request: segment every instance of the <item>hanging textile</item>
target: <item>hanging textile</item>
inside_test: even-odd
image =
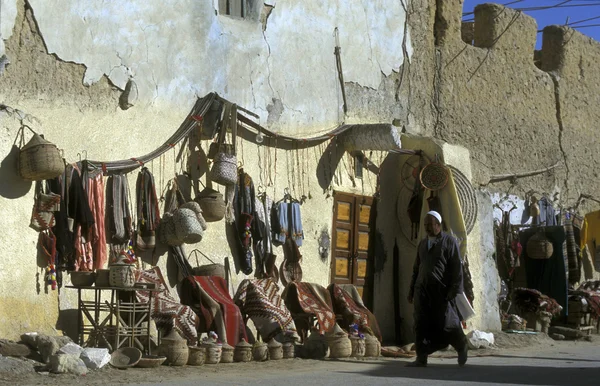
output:
[[[107,200],[106,209],[108,221],[108,229],[110,233],[107,238],[113,244],[122,244],[126,243],[131,239],[132,233],[132,214],[130,210],[129,200],[130,194],[126,175],[115,175],[109,177],[107,183],[106,191]]]
[[[91,271],[94,269],[93,260],[93,248],[92,244],[93,238],[93,227],[95,223],[93,214],[89,204],[89,199],[87,193],[84,188],[84,183],[87,183],[87,178],[83,178],[79,168],[75,165],[67,166],[67,175],[70,179],[68,194],[68,214],[73,222],[73,227],[75,251],[75,271]]]
[[[213,323],[205,325],[205,328],[211,328],[211,325],[216,327],[217,333],[221,339],[233,347],[242,339],[248,340],[243,319],[240,311],[238,307],[231,298],[228,291],[226,282],[223,278],[215,276],[191,276],[182,283],[181,296],[182,302],[197,308],[199,304],[209,313]]]
[[[137,213],[136,248],[142,251],[146,250],[150,250],[154,248],[156,243],[156,232],[160,219],[158,200],[157,198],[154,178],[150,171],[145,167],[139,172],[136,183]]]
[[[105,223],[105,186],[103,177],[101,173],[98,173],[94,176],[88,176],[87,185],[88,203],[94,219],[94,224],[92,230],[92,240],[91,240],[93,259],[93,269],[103,269],[108,259],[107,245]],[[84,165],[84,170],[88,169]]]
[[[61,195],[60,210],[55,213],[55,224],[51,231],[56,238],[56,247],[57,251],[55,264],[56,264],[57,285],[62,288],[62,271],[66,270],[69,271],[74,270],[74,241],[72,232],[69,229],[69,222],[67,212],[67,202],[66,200],[67,194],[65,173],[63,175],[53,179],[49,180],[50,190],[54,193]]]
[[[235,295],[234,300],[242,313],[247,315],[253,322],[263,341],[268,342],[281,332],[296,339],[299,339],[293,319],[290,312],[285,305],[279,293],[279,287],[272,279],[266,279],[252,280],[246,279],[241,282]]]
[[[271,218],[273,245],[282,246],[289,237],[300,247],[302,245],[304,237],[301,216],[301,207],[299,201],[292,199],[286,193],[286,198],[274,205],[275,209],[272,211]],[[290,200],[290,202],[286,202],[285,200]]]
[[[159,267],[154,267],[148,270],[137,271],[136,276],[136,282],[155,284],[155,288],[161,291],[152,294],[151,315],[152,319],[155,321],[157,328],[163,330],[163,333],[168,333],[173,327],[183,336],[187,339],[188,345],[195,346],[198,341],[197,329],[199,325],[200,319],[190,307],[184,305],[177,301],[169,291],[161,271]],[[146,291],[136,291],[137,300],[142,303],[148,303],[150,299],[150,292]]]
[[[237,253],[234,253],[234,263],[237,273],[242,272],[247,275],[253,272],[252,261],[252,254],[253,236],[258,241],[261,232],[253,218],[256,216],[255,197],[254,185],[251,177],[240,168],[238,172],[238,183],[235,189],[234,203],[235,213],[235,228],[238,244]]]
[[[282,295],[286,305],[290,311],[296,313],[303,312],[312,315],[317,319],[319,332],[321,334],[331,331],[336,325],[336,320],[330,295],[326,288],[314,283],[296,282],[291,282],[285,289]],[[297,309],[296,305],[301,309]]]
[[[521,245],[526,246],[530,238],[541,230],[544,232],[545,237],[552,245],[552,255],[547,259],[534,259],[529,256],[526,247],[523,248],[523,256],[525,264],[527,284],[528,288],[537,290],[546,295],[554,299],[562,306],[565,313],[569,311],[567,310],[568,272],[568,266],[565,262],[564,251],[563,247],[565,244],[566,236],[564,227],[560,226],[554,226],[552,227],[538,227],[535,229],[526,229],[521,231],[519,235]]]
[[[334,283],[329,285],[328,289],[332,298],[333,308],[336,314],[341,314],[344,319],[344,325],[340,326],[348,331],[350,325],[356,323],[362,333],[367,333],[373,335],[381,342],[382,339],[378,323],[373,313],[366,308],[355,286],[350,284],[344,285],[339,285]]]

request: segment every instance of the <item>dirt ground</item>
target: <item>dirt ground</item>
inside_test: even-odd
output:
[[[178,367],[163,366],[153,369],[133,368],[125,370],[119,370],[109,366],[97,371],[90,371],[87,375],[82,377],[66,374],[53,374],[43,371],[37,372],[33,369],[42,364],[30,360],[1,357],[0,362],[0,385],[79,385],[83,384],[90,385],[102,384],[106,385],[140,383],[169,384],[174,379],[184,378],[188,379],[207,380],[218,378],[219,374],[229,376],[254,377],[281,372],[299,373],[305,371],[314,371],[331,365],[332,360],[323,360],[291,359],[275,361],[206,365],[195,367],[190,366]],[[504,352],[517,350],[521,348],[529,350],[537,346],[543,349],[550,349],[555,345],[559,346],[596,345],[600,344],[600,336],[594,336],[592,342],[582,341],[556,342],[544,334],[532,335],[525,335],[501,333],[495,333],[496,346],[490,349],[471,350],[469,354],[473,357],[500,355]],[[383,363],[391,361],[409,361],[410,359],[394,359],[382,357],[378,358],[354,359],[342,360],[346,362],[364,362]],[[451,349],[437,353],[436,357],[446,358],[455,357],[455,353]]]

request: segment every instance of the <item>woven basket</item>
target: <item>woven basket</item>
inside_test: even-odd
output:
[[[203,212],[202,209],[198,203],[194,201],[190,201],[182,205],[180,208],[183,208],[192,210],[196,215],[197,219],[201,226],[203,230],[207,230],[207,224],[203,216]]]
[[[354,357],[364,357],[366,353],[366,344],[365,339],[364,339],[357,337],[350,337],[351,347],[351,356]]]
[[[229,345],[225,342],[222,346],[222,350],[220,363],[233,363],[234,359],[234,347]]]
[[[252,360],[252,345],[251,345],[247,342],[243,340],[241,340],[236,346],[234,352],[234,356],[233,358],[235,362],[248,362]]]
[[[109,283],[111,287],[130,288],[134,286],[135,282],[135,265],[125,264],[114,264],[110,266],[109,276]]]
[[[203,230],[201,225],[197,218],[196,214],[193,210],[184,208],[178,208],[173,215],[173,222],[175,226],[175,230],[176,238],[181,241],[188,244],[194,244],[200,242],[203,236]]]
[[[269,357],[270,360],[278,360],[283,359],[283,345],[275,340],[273,338],[269,343],[268,345]]]
[[[206,350],[205,363],[208,364],[217,364],[220,362],[222,353],[222,346],[218,344],[210,343],[206,343],[202,345]]]
[[[234,185],[237,181],[237,158],[235,154],[227,154],[222,152],[215,155],[212,168],[210,169],[209,176],[212,181],[219,184],[226,186],[230,185]]]
[[[189,347],[188,361],[187,364],[191,366],[200,366],[204,364],[205,362],[205,355],[206,349],[203,347],[194,346],[196,347]]]
[[[31,181],[38,181],[55,178],[63,173],[65,168],[65,164],[63,159],[57,146],[46,140],[38,134],[34,134],[28,143],[20,149],[18,167],[19,174],[23,179]]]
[[[552,256],[553,252],[553,245],[547,238],[542,230],[534,235],[528,240],[526,248],[528,256],[533,259],[548,259]]]
[[[420,180],[423,187],[429,190],[434,191],[440,190],[444,188],[448,182],[449,174],[449,170],[444,164],[437,162],[432,162],[424,167],[421,171],[420,176]]]
[[[225,273],[225,268],[223,264],[209,264],[203,265],[192,269],[193,276],[217,276],[221,277],[225,279],[226,278]]]
[[[372,335],[366,335],[365,342],[365,357],[379,357],[381,353],[381,345],[378,339],[376,338]]]
[[[449,167],[456,189],[464,221],[467,234],[470,234],[476,222],[478,214],[478,204],[477,195],[475,189],[466,176],[456,168],[450,165]]]
[[[265,343],[261,342],[256,342],[253,347],[252,350],[253,359],[256,361],[264,361],[268,360],[268,354],[269,352],[268,347]]]
[[[282,348],[283,352],[283,358],[286,359],[293,359],[295,356],[295,346],[293,343],[287,342],[289,343],[284,343]]]
[[[327,337],[326,340],[330,350],[329,357],[332,358],[346,358],[351,356],[352,352],[352,344],[349,338],[345,335],[334,335],[336,336]]]
[[[199,193],[195,200],[200,206],[205,219],[208,222],[214,222],[219,221],[224,218],[226,211],[226,206],[225,202],[221,193],[213,189],[207,187],[203,191]]]

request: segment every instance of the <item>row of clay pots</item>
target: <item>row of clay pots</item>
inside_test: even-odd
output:
[[[209,343],[204,343],[199,346],[188,347],[186,340],[172,334],[162,339],[159,348],[159,354],[167,358],[164,364],[172,366],[181,366],[185,365],[198,366],[205,364],[210,364],[240,362],[274,360],[294,358],[294,344],[290,343],[282,344],[274,340],[267,344],[259,342],[252,345],[242,340],[235,348],[227,344]]]
[[[304,346],[304,356],[315,359],[324,358],[372,357],[376,357],[380,356],[381,350],[380,342],[374,336],[368,335],[364,338],[353,336],[349,337],[345,334],[322,336],[318,334],[312,334],[309,338]]]
[[[167,358],[164,364],[174,366],[181,366],[186,365],[199,366],[205,364],[209,364],[273,360],[295,358],[295,345],[291,343],[281,344],[273,339],[268,345],[259,341],[252,345],[242,340],[235,348],[227,344],[209,343],[204,343],[199,346],[188,347],[186,339],[182,339],[178,336],[164,337],[159,348],[159,353]],[[357,337],[344,335],[335,335],[324,337],[317,334],[311,334],[304,347],[309,357],[318,358],[379,357],[381,348],[379,341],[371,335],[367,335],[365,339]]]

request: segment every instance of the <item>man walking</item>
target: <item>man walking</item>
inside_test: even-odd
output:
[[[461,324],[461,318],[456,305],[456,296],[463,291],[462,262],[457,241],[451,236],[441,230],[442,217],[438,212],[429,211],[424,220],[424,226],[428,237],[421,241],[418,247],[417,256],[414,264],[408,299],[409,303],[414,304],[414,321],[416,338],[415,342],[417,355],[417,360],[408,366],[423,367],[427,366],[427,356],[450,345],[454,347],[458,353],[458,363],[461,367],[466,363],[468,346]]]

